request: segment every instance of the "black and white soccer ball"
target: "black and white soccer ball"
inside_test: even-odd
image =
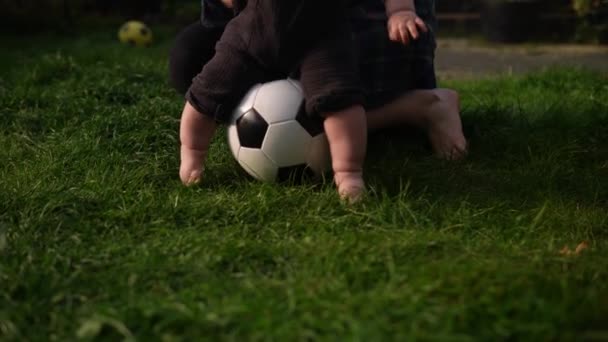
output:
[[[250,175],[259,180],[268,182],[281,181],[307,176],[320,176],[330,168],[331,161],[328,142],[323,129],[323,121],[319,118],[314,118],[306,114],[302,89],[298,81],[290,79],[285,79],[253,86],[234,111],[228,129],[228,142],[232,153],[241,167]]]

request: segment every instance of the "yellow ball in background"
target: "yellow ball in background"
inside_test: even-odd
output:
[[[137,21],[129,21],[124,23],[119,30],[118,35],[120,42],[133,46],[142,47],[151,46],[153,39],[152,31],[143,22]]]

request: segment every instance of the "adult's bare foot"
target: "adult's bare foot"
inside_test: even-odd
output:
[[[460,115],[460,110],[459,97],[457,92],[449,89],[436,89],[433,91],[436,98],[428,109],[427,121],[428,123],[427,131],[429,139],[436,155],[447,160],[458,160],[463,158],[467,153],[467,142],[463,133]]]

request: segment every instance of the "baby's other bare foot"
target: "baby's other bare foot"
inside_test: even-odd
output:
[[[180,125],[181,159],[179,174],[181,181],[186,185],[192,185],[200,182],[204,169],[203,164],[212,138],[217,127],[216,123],[213,119],[198,112],[193,106],[186,102],[182,113]]]
[[[203,164],[204,158],[205,160],[206,151],[197,150],[182,146],[181,149],[181,161],[179,173],[182,183],[187,186],[196,184],[200,182],[204,171]]]
[[[365,184],[363,180],[361,172],[335,172],[334,178],[338,191],[340,198],[350,204],[353,204],[360,201],[362,199],[365,192]]]
[[[429,108],[428,123],[428,135],[435,153],[440,157],[447,160],[458,160],[463,158],[467,153],[467,142],[463,132],[459,109],[459,100],[458,93],[449,89],[436,89],[434,92],[437,99]]]

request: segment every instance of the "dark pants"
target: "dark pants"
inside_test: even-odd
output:
[[[360,85],[348,17],[345,8],[337,1],[327,4],[325,0],[249,0],[245,8],[229,22],[215,47],[215,52],[209,60],[208,50],[201,59],[202,71],[193,79],[185,97],[196,109],[220,122],[227,122],[234,107],[254,84],[286,77],[298,69],[309,114],[317,114],[340,110],[358,104],[362,104],[363,92]],[[201,46],[208,44],[209,40],[217,37],[217,32],[208,33],[203,29],[192,25],[187,33],[189,39],[195,39],[200,29],[200,49],[209,49]],[[181,54],[177,43],[173,55]]]
[[[351,36],[355,46],[354,60],[358,62],[356,76],[361,77],[361,86],[364,92],[366,109],[370,110],[385,104],[408,91],[415,89],[431,89],[436,87],[436,81],[433,61],[435,47],[434,30],[424,35],[416,42],[407,46],[403,46],[389,41],[385,20],[372,19],[383,14],[383,6],[376,8],[366,8],[363,15],[351,20]],[[185,28],[176,38],[170,56],[170,81],[172,86],[182,94],[186,93],[205,65],[211,60],[215,53],[215,45],[223,33],[223,28],[210,28],[197,22]],[[319,82],[322,89],[329,93],[336,88],[340,88],[340,84],[334,84],[321,76],[332,71],[323,69],[323,59],[311,54],[311,61],[302,64],[302,72],[301,78],[308,88],[315,88],[315,82]],[[340,103],[339,99],[324,96],[321,91],[316,99],[311,99],[310,103],[318,102],[325,98],[338,107]],[[431,8],[423,3],[418,7],[424,10],[425,19],[432,23],[434,19]],[[307,71],[307,68],[320,71],[318,73]],[[348,47],[337,52],[338,56],[343,51],[348,51]],[[288,76],[279,74],[275,78]],[[321,61],[315,66],[315,59]],[[352,55],[345,60],[353,60]],[[213,83],[208,85],[213,90]],[[344,70],[350,70],[350,66]]]
[[[215,45],[219,40],[223,32],[223,28],[210,28],[202,26],[199,20],[183,29],[175,39],[174,44],[170,52],[169,63],[169,82],[172,87],[178,91],[181,95],[185,95],[192,84],[193,78],[200,73],[204,65],[208,63],[215,54]]]

